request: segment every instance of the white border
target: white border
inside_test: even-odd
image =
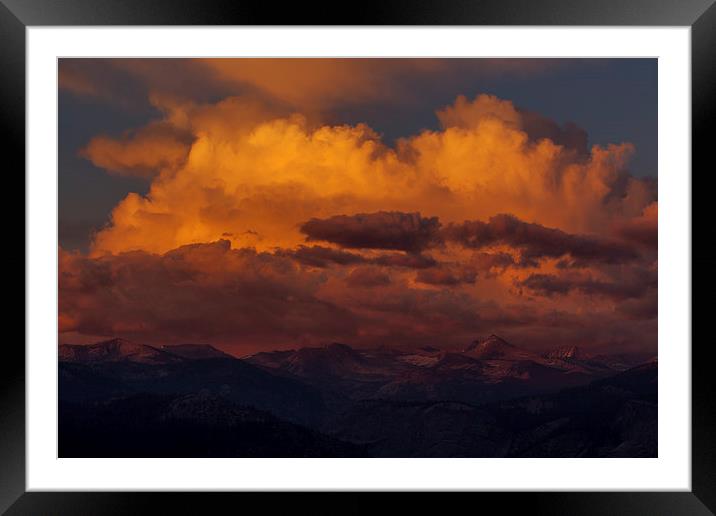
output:
[[[32,27],[27,30],[27,252],[27,490],[130,490],[339,489],[579,490],[691,490],[690,376],[690,28],[341,28],[56,28]],[[57,246],[57,57],[86,56],[388,56],[573,57],[659,57],[659,294],[659,459],[83,459],[58,459],[56,438]]]

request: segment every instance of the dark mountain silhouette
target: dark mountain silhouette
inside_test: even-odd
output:
[[[132,362],[76,363],[59,362],[59,400],[74,402],[97,401],[109,398],[125,397],[143,393],[159,395],[184,395],[203,391],[221,396],[233,402],[269,411],[286,420],[303,423],[317,424],[321,419],[325,410],[324,396],[319,390],[295,379],[274,375],[241,360],[231,358],[221,359],[185,360],[180,362],[156,365]]]
[[[208,344],[177,344],[175,345],[166,345],[161,347],[162,350],[181,357],[195,360],[200,359],[223,358],[236,358]]]
[[[114,339],[87,346],[61,345],[59,369],[60,456],[375,456],[380,457],[599,456],[656,456],[657,362],[653,360],[633,368],[638,356],[592,356],[572,346],[537,355],[493,335],[468,345],[462,352],[448,352],[434,347],[357,349],[338,343],[287,351],[263,352],[239,360],[209,345],[190,344],[155,347]]]
[[[446,401],[429,403],[368,400],[357,403],[335,417],[326,430],[336,437],[366,446],[372,456],[389,457],[657,457],[657,366],[649,364],[585,386],[568,389],[552,394],[525,397],[480,406]]]
[[[90,345],[78,345],[64,344],[59,346],[59,357],[60,361],[89,363],[94,362],[110,362],[123,361],[150,364],[162,364],[173,363],[181,361],[181,357],[163,350],[154,347],[117,338]]]
[[[353,399],[387,399],[403,401],[450,400],[477,404],[528,394],[544,393],[583,384],[620,371],[595,360],[588,363],[570,359],[544,357],[513,345],[494,334],[485,339],[475,341],[459,353],[441,351],[435,348],[354,350],[346,345],[334,344],[318,348],[304,348],[297,350],[259,353],[247,358],[249,362],[272,372],[291,376],[321,388],[333,390]]]
[[[325,390],[336,392],[345,397],[358,399],[372,396],[386,383],[397,375],[408,372],[413,366],[397,360],[392,354],[374,353],[355,350],[344,344],[333,343],[326,346],[303,348],[299,350],[259,353],[245,359],[250,363],[261,367],[276,374],[287,375]]]
[[[203,392],[175,397],[141,394],[125,398],[93,403],[60,403],[59,452],[60,457],[305,457],[367,456],[362,447],[327,436],[309,428],[280,420],[269,413],[252,408],[237,405],[224,398]]]

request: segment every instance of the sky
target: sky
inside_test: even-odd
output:
[[[109,337],[123,337],[149,344],[208,343],[237,354],[340,342],[358,347],[429,345],[453,350],[492,333],[537,351],[573,344],[595,352],[656,352],[657,248],[657,61],[647,59],[61,59],[59,66],[59,342],[86,343]]]

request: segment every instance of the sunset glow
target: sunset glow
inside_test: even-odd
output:
[[[633,173],[632,164],[643,151],[629,138],[594,141],[588,128],[546,114],[470,83],[498,81],[525,85],[590,64],[532,60],[310,60],[235,59],[223,60],[62,60],[59,74],[61,93],[75,106],[109,106],[130,120],[139,103],[150,114],[93,134],[71,150],[72,156],[126,191],[106,206],[106,220],[83,230],[85,244],[70,244],[62,238],[63,213],[82,213],[82,203],[60,204],[59,341],[78,343],[118,336],[154,345],[193,342],[209,343],[235,355],[337,342],[355,347],[427,345],[442,349],[460,348],[477,337],[495,333],[536,352],[571,344],[593,351],[657,353],[657,170]],[[433,119],[432,124],[389,122],[392,138],[370,123],[387,107]],[[425,102],[438,97],[449,100],[436,105]]]

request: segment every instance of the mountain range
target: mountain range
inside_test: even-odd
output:
[[[361,399],[374,398],[408,401],[431,400],[446,400],[482,403],[521,395],[542,393],[579,385],[625,370],[643,361],[642,357],[636,356],[620,361],[611,356],[591,356],[574,347],[566,351],[561,348],[543,355],[536,354],[513,345],[494,334],[484,339],[474,341],[460,352],[443,351],[435,348],[397,349],[386,348],[358,350],[336,343],[321,347],[306,348],[290,351],[262,352],[245,358],[248,362],[273,372],[299,378],[310,384],[340,392],[348,397]]]
[[[235,358],[230,355],[219,350],[211,345],[203,344],[191,344],[165,345],[159,348],[148,345],[136,343],[125,339],[116,338],[89,345],[81,345],[63,344],[59,346],[59,361],[91,363],[127,361],[136,363],[157,364],[175,363],[187,359],[192,360],[218,358]]]
[[[205,343],[154,347],[117,338],[88,345],[62,344],[59,348],[60,456],[173,456],[390,456],[656,456],[656,361],[635,355],[592,355],[576,347],[560,347],[541,355],[518,347],[495,335],[473,341],[459,351],[447,351],[432,347],[357,349],[338,343],[285,351],[262,352],[239,359]],[[132,445],[125,436],[165,436],[155,447]],[[199,436],[211,436],[212,442],[203,444]]]

